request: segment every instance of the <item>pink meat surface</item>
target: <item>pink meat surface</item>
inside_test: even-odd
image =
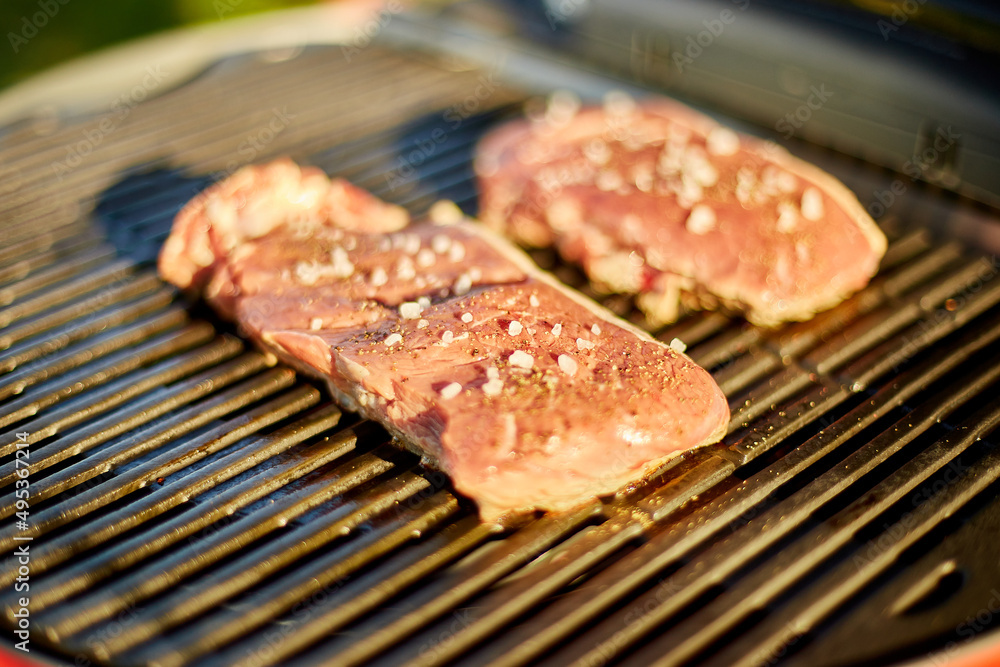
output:
[[[692,361],[543,274],[521,252],[479,225],[462,219],[452,224],[408,224],[406,213],[344,182],[284,160],[247,168],[203,193],[180,212],[159,259],[161,276],[180,287],[197,292],[249,336],[302,371],[326,380],[339,402],[382,424],[406,445],[449,474],[457,490],[476,501],[483,519],[492,520],[510,511],[568,509],[642,478],[679,451],[718,441],[729,421],[726,399],[709,374]]]
[[[486,136],[479,147],[475,166],[480,182],[480,216],[487,225],[528,246],[555,246],[566,260],[581,264],[592,280],[610,291],[639,294],[637,302],[653,325],[676,320],[682,305],[694,308],[725,307],[743,312],[750,321],[764,325],[804,319],[833,306],[868,283],[886,249],[885,237],[851,192],[836,179],[769,142],[739,134],[681,104],[659,98],[638,103],[620,94],[601,107],[575,108],[571,101],[557,97],[543,117],[509,123]]]

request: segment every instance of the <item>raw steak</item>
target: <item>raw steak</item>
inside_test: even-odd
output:
[[[726,399],[709,374],[683,355],[624,322],[545,275],[509,243],[455,214],[453,223],[407,225],[407,214],[340,180],[328,181],[321,172],[280,161],[247,168],[203,193],[179,213],[159,261],[162,276],[179,287],[200,292],[223,316],[237,321],[245,333],[302,371],[326,379],[338,401],[385,425],[393,435],[450,475],[457,490],[476,501],[485,520],[512,510],[567,509],[639,479],[679,451],[719,440],[730,418]]]
[[[804,319],[833,306],[865,285],[876,270],[887,245],[884,236],[850,191],[830,175],[794,157],[775,144],[739,134],[678,103],[660,99],[635,102],[623,95],[611,95],[603,107],[578,108],[571,97],[556,95],[544,115],[503,125],[481,141],[475,165],[480,185],[480,216],[485,223],[528,246],[555,245],[564,259],[581,264],[594,282],[610,291],[639,294],[638,303],[654,326],[675,320],[682,304],[694,308],[724,307],[742,311],[751,322],[764,325]]]

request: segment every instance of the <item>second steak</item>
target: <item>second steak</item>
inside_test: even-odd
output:
[[[776,145],[739,134],[684,106],[662,98],[636,103],[624,96],[611,97],[605,106],[576,110],[572,102],[557,96],[543,117],[509,123],[485,137],[479,148],[476,165],[481,194],[480,215],[485,223],[528,246],[554,245],[567,260],[582,264],[591,279],[611,291],[639,294],[637,302],[653,325],[674,321],[682,304],[696,308],[724,307],[743,312],[750,321],[764,325],[803,319],[834,305],[865,285],[876,271],[887,244],[882,233],[848,189],[825,172],[794,157]]]

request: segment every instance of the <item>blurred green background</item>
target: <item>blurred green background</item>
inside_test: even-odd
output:
[[[34,73],[88,52],[131,39],[163,30],[198,23],[219,21],[246,14],[314,3],[319,0],[0,0],[0,28],[3,38],[0,48],[0,90],[27,78]]]

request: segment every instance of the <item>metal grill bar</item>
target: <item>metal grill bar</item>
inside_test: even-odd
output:
[[[357,595],[349,598],[350,604],[329,605],[314,622],[299,625],[277,646],[257,640],[238,644],[220,656],[221,661],[235,660],[248,654],[254,655],[261,665],[279,665],[295,653],[327,635],[333,630],[344,626],[370,612],[374,612],[401,591],[411,587],[442,569],[465,554],[480,546],[488,539],[498,534],[498,526],[480,523],[470,516],[450,527],[428,545],[421,545],[428,554],[412,566],[396,570],[394,575],[390,569],[374,580],[379,583],[371,587],[359,586]]]
[[[91,250],[87,250],[66,258],[56,266],[35,272],[15,283],[0,288],[0,306],[8,305],[36,291],[99,266],[103,266],[110,260],[114,258],[114,249],[108,246],[101,246]]]
[[[220,450],[263,428],[315,404],[318,400],[318,392],[310,387],[299,387],[284,395],[210,430],[205,434],[193,439],[193,443],[181,442],[180,452],[167,451],[118,475],[107,482],[101,482],[74,496],[71,508],[55,507],[36,513],[32,529],[37,536],[71,522],[147,485],[153,480],[172,474],[216,451]],[[179,496],[159,499],[160,493],[155,493],[160,501],[143,514],[127,510],[119,512],[121,523],[104,522],[99,530],[86,526],[66,533],[59,538],[49,541],[39,550],[37,560],[33,558],[33,565],[40,572],[68,558],[81,549],[95,546],[141,520],[151,518],[185,499]],[[10,527],[0,531],[0,548],[11,551],[15,546],[15,530]],[[285,446],[286,441],[270,442],[266,438],[256,442],[256,447],[265,447],[265,451],[280,451],[267,448]],[[235,451],[231,459],[241,459],[255,451],[252,444]],[[231,461],[232,468],[226,469],[219,474],[226,474],[235,469],[243,470],[244,462]]]
[[[83,600],[62,606],[41,617],[40,622],[52,638],[72,635],[138,602],[163,592],[185,577],[214,564],[276,531],[303,514],[338,496],[349,493],[377,476],[393,469],[391,461],[372,455],[364,455],[331,471],[302,489],[281,498],[255,514],[252,527],[239,521],[217,528],[208,536],[196,541],[197,558],[171,556],[167,563],[158,561],[138,569]],[[278,486],[303,477],[352,450],[358,444],[353,429],[335,435],[323,456],[310,457],[290,469],[272,468],[281,474],[258,475],[225,491],[211,504],[196,506],[156,528],[147,538],[128,540],[53,578],[52,585],[41,592],[38,608],[43,609],[84,588],[90,579],[105,576],[134,564],[229,515],[234,511],[270,494]],[[366,520],[400,500],[427,487],[426,479],[410,473],[403,473],[388,481],[372,499],[363,502]],[[274,479],[269,485],[261,485],[259,477]],[[272,573],[278,567],[269,561]]]
[[[273,492],[276,487],[301,478],[341,456],[358,444],[354,430],[346,430],[334,436],[327,455],[309,458],[287,470],[275,468],[280,474],[256,475],[246,482],[234,484],[210,503],[196,505],[149,531],[120,543],[62,571],[36,593],[37,609],[44,610],[87,587],[92,580],[110,576],[162,551],[186,537],[197,544],[199,559],[177,559],[169,569],[158,563],[155,571],[120,579],[84,601],[61,607],[42,617],[42,623],[53,637],[73,634],[123,609],[121,604],[160,592],[188,574],[214,563],[330,499],[352,488],[355,479],[360,483],[368,479],[353,472],[356,463],[350,464],[354,479],[346,487],[343,483],[313,484],[280,498],[256,515],[252,527],[236,522],[219,527],[212,525]],[[211,526],[212,534],[200,538],[194,534]],[[335,472],[323,478],[324,482],[344,476]],[[258,477],[268,477],[275,480],[264,486]]]
[[[230,107],[212,104],[206,106],[206,113],[194,116],[187,112],[192,104],[204,104],[206,97],[215,102],[229,101],[256,94],[263,94],[267,99],[251,111],[253,119],[268,118],[273,112],[269,107],[283,99],[287,101],[291,93],[306,86],[324,84],[323,71],[339,75],[332,83],[338,86],[363,86],[365,75],[381,77],[395,73],[395,83],[399,84],[399,78],[418,71],[409,64],[390,59],[369,62],[366,68],[335,70],[324,66],[321,60],[313,59],[311,66],[302,67],[276,66],[286,75],[276,79],[273,71],[237,80],[209,75],[204,79],[197,79],[188,85],[147,102],[116,127],[114,146],[95,146],[96,155],[79,168],[71,171],[60,181],[61,189],[69,195],[79,194],[79,187],[93,180],[95,173],[113,173],[120,165],[111,165],[112,170],[99,166],[109,154],[117,160],[143,154],[151,157],[164,142],[175,141],[179,135],[194,145],[207,137],[238,137],[255,128],[255,124],[234,116]],[[37,150],[19,156],[15,150],[8,151],[5,156],[20,172],[24,186],[45,185],[53,176],[50,165],[65,156],[67,144],[78,141],[80,129],[67,127],[33,143]],[[230,130],[225,133],[213,132],[219,125]],[[162,119],[176,113],[172,122],[164,124]],[[263,88],[259,85],[264,79],[272,85]],[[141,156],[125,167],[144,161]]]
[[[296,119],[264,153],[255,152],[256,159],[293,150],[296,140],[300,149],[316,150],[316,136],[345,137],[344,132],[370,132],[393,124],[400,113],[414,114],[441,103],[443,93],[445,99],[464,93],[472,80],[470,75],[418,67],[404,59],[388,63],[384,75],[373,77],[361,67],[344,69],[358,74],[358,79],[336,80],[334,87],[353,90],[350,101],[341,96],[332,99],[338,113],[331,113],[331,99],[319,104],[306,104],[295,113]],[[185,128],[185,146],[176,146],[177,156],[200,171],[230,170],[231,159],[219,159],[219,155],[232,155],[238,148],[232,141],[233,137],[251,137],[261,128],[261,121],[269,121],[274,115],[273,109],[243,117],[230,115],[226,98],[220,97],[215,118],[201,117]],[[160,120],[150,122],[150,131],[133,137],[136,150],[131,149],[125,131],[131,124],[125,121],[116,132],[121,138],[113,152],[88,162],[90,169],[76,169],[61,182],[58,195],[70,201],[95,194],[94,185],[107,186],[110,175],[137,163],[158,159],[160,155],[147,149],[140,152],[137,147],[159,146],[163,135],[176,141],[178,121],[164,125]],[[289,98],[270,87],[264,92],[272,104],[280,106]],[[315,80],[289,84],[287,92],[315,87]],[[204,105],[204,98],[187,102]],[[372,109],[382,109],[381,113],[373,114]],[[155,110],[156,100],[150,100]],[[262,98],[261,106],[269,101]],[[24,224],[38,224],[30,220]]]
[[[39,364],[30,365],[6,375],[0,389],[0,400],[22,393],[27,388],[58,376],[97,358],[106,356],[124,347],[141,344],[155,334],[181,326],[188,322],[188,315],[182,308],[174,307],[120,328],[110,333],[103,333],[84,344],[68,347],[62,352],[51,355],[40,368],[36,368]]]
[[[101,244],[97,238],[71,237],[68,241],[54,244],[48,249],[33,255],[16,257],[13,262],[5,265],[0,261],[0,284],[23,280],[32,274],[38,275],[42,267],[48,267],[62,259],[72,259],[86,252],[93,251]]]
[[[363,664],[381,654],[437,618],[444,616],[506,576],[530,563],[537,557],[569,537],[582,526],[602,517],[603,508],[596,502],[574,512],[534,523],[518,531],[494,549],[482,554],[465,568],[461,564],[451,572],[424,587],[410,600],[393,605],[397,612],[392,620],[380,618],[384,613],[374,617],[364,624],[366,630],[356,642],[333,641],[309,662],[322,662],[334,659],[346,666]]]
[[[23,339],[34,337],[67,322],[71,325],[51,332],[43,338],[34,340],[0,356],[0,372],[10,372],[25,363],[63,348],[72,343],[95,334],[104,329],[126,323],[140,316],[165,307],[173,298],[172,290],[164,288],[152,274],[146,274],[136,280],[39,318],[32,320],[12,329],[0,337],[0,347],[7,349]],[[107,309],[104,317],[96,317],[96,312],[103,306],[110,303],[117,304]],[[141,297],[133,301],[127,301],[132,297]],[[83,318],[83,323],[72,323]]]
[[[458,501],[449,494],[438,494],[427,499],[416,512],[404,510],[399,518],[388,523],[385,528],[356,538],[354,542],[321,557],[298,572],[295,578],[288,577],[255,593],[238,608],[220,613],[165,645],[157,646],[157,642],[131,659],[151,660],[164,665],[180,665],[221,646],[268,622],[273,618],[291,609],[298,601],[351,574],[361,567],[391,552],[406,543],[437,527],[458,511]],[[155,634],[172,622],[187,620],[183,604],[171,606],[169,616],[159,617],[153,628]],[[109,655],[125,641],[119,641],[110,646]]]
[[[58,442],[52,444],[58,448],[51,454],[29,467],[29,473],[33,473],[102,444],[119,435],[135,431],[122,441],[105,448],[83,461],[66,466],[36,483],[35,499],[43,500],[112,470],[153,450],[170,440],[187,433],[291,385],[294,380],[284,371],[272,370],[226,391],[222,391],[203,403],[181,411],[152,428],[140,429],[141,425],[207,394],[213,389],[218,389],[260,370],[265,365],[259,355],[246,355],[233,361],[185,380],[169,392],[155,393],[74,432],[71,444],[60,447]]]
[[[75,280],[59,285],[57,289],[49,290],[42,294],[18,302],[0,311],[0,327],[5,327],[18,320],[65,302],[110,283],[118,282],[126,278],[135,271],[135,263],[122,259],[109,262]]]
[[[242,343],[230,337],[221,337],[191,352],[184,351],[209,340],[215,331],[204,323],[189,326],[107,358],[96,368],[86,366],[79,371],[62,376],[62,381],[39,392],[40,396],[30,395],[9,403],[11,410],[2,422],[5,427],[47,409],[43,416],[33,421],[31,434],[24,439],[31,444],[38,443],[72,426],[95,416],[149,389],[169,383],[214,363],[219,363],[242,351]],[[170,354],[171,359],[137,377],[126,374],[142,364],[157,361]],[[13,445],[7,443],[0,451],[4,456],[13,453]],[[65,404],[49,410],[65,399]],[[12,430],[3,434],[9,436]]]
[[[8,266],[25,261],[31,261],[35,255],[49,253],[57,246],[66,242],[70,248],[77,244],[86,244],[94,241],[93,236],[86,233],[88,229],[87,225],[78,223],[42,233],[37,233],[26,239],[16,242],[9,238],[6,227],[0,231],[0,237],[4,242],[4,246],[0,248],[0,266]]]

